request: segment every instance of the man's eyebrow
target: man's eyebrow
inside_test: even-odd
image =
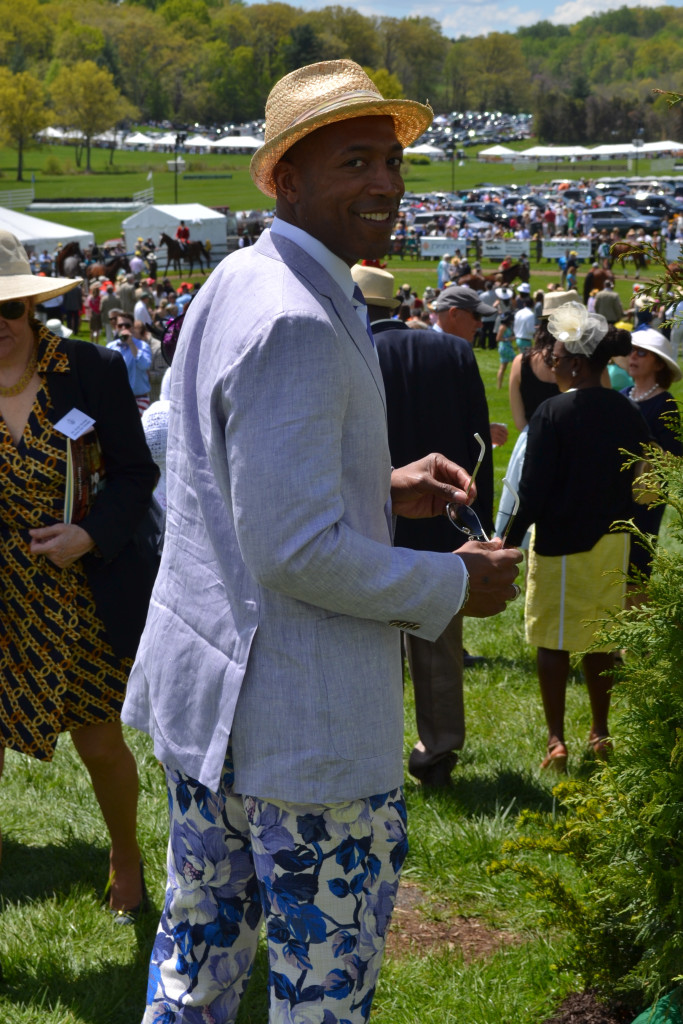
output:
[[[341,151],[342,154],[363,153],[375,148],[373,143],[352,143],[345,147]],[[391,153],[403,153],[403,147],[399,141],[391,145]]]

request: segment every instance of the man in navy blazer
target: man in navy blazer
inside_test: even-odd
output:
[[[431,120],[431,109],[411,101],[385,100],[359,66],[344,60],[313,65],[288,75],[273,87],[266,109],[266,142],[252,159],[252,179],[276,204],[276,219],[255,244],[224,259],[189,307],[174,360],[167,468],[167,529],[162,562],[124,711],[124,720],[149,732],[167,775],[170,815],[167,894],[151,961],[146,1022],[233,1021],[253,963],[261,922],[265,919],[269,946],[270,1023],[305,1019],[360,1023],[368,1018],[407,843],[402,783],[402,688],[399,629],[436,639],[461,606],[477,616],[495,613],[516,596],[517,552],[502,550],[500,542],[467,544],[457,556],[392,547],[393,515],[439,515],[450,501],[463,502],[469,473],[436,453],[393,472],[387,442],[384,389],[363,301],[355,293],[349,267],[360,258],[384,255],[404,188],[400,171],[403,147],[420,136]]]
[[[492,534],[493,468],[488,408],[483,384],[471,342],[483,316],[495,313],[470,287],[452,286],[442,291],[434,306],[447,315],[441,329],[410,328],[386,317],[385,305],[393,291],[393,275],[384,270],[356,265],[351,273],[363,292],[368,307],[386,391],[389,446],[393,465],[403,465],[415,460],[417,453],[435,450],[472,471],[480,454],[477,432],[485,445],[485,454],[477,476],[477,497],[472,505],[488,535]],[[418,740],[409,757],[408,770],[426,786],[446,786],[465,739],[465,716],[463,690],[463,615],[458,613],[434,643],[415,633],[405,633],[405,645],[414,693]],[[414,519],[398,518],[394,538],[396,545],[418,550],[449,552],[463,546],[466,536],[456,531],[446,517]]]

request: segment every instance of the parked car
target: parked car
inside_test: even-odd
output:
[[[633,209],[627,206],[616,205],[608,208],[591,210],[592,220],[592,225],[600,231],[604,230],[611,231],[616,228],[624,236],[631,229],[639,230],[641,228],[648,232],[661,229],[661,216],[648,214]]]

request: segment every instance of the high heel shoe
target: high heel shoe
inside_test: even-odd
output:
[[[148,894],[146,888],[144,872],[144,866],[141,859],[139,867],[142,894],[140,902],[135,907],[123,909],[115,909],[106,907],[115,925],[134,925],[137,921],[139,917],[148,907],[149,903]],[[108,882],[104,898],[107,898],[113,879],[112,875]]]
[[[540,766],[541,770],[546,770],[550,769],[559,773],[566,773],[567,769],[568,752],[565,744],[560,741],[556,741],[548,744],[547,753]]]

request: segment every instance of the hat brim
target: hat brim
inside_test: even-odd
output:
[[[31,274],[15,274],[4,276],[0,275],[0,301],[7,301],[15,299],[33,298],[38,302],[56,297],[83,283],[83,278],[53,278],[41,277]]]
[[[294,144],[317,129],[339,121],[368,116],[392,116],[397,139],[404,148],[420,137],[432,122],[433,112],[431,107],[412,100],[381,99],[373,100],[363,99],[348,99],[345,104],[317,114],[298,123],[273,137],[254,153],[250,165],[250,172],[253,182],[259,190],[269,197],[276,197],[276,188],[272,173],[276,164]]]
[[[390,298],[383,296],[373,296],[364,293],[364,296],[367,306],[376,306],[391,309],[395,309],[401,304],[400,300],[392,297]]]
[[[683,376],[683,372],[675,359],[658,349],[655,345],[651,345],[641,340],[642,332],[632,331],[631,342],[633,348],[638,348],[650,352],[658,357],[671,371],[673,375],[672,383],[679,381]]]

